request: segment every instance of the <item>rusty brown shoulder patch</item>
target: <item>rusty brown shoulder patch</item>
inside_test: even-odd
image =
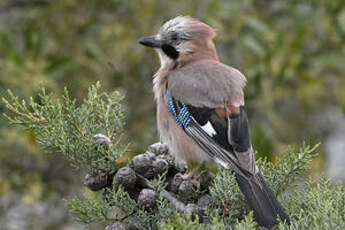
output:
[[[240,114],[240,107],[238,106],[234,106],[230,104],[227,104],[225,105],[228,113],[230,113],[230,115]]]

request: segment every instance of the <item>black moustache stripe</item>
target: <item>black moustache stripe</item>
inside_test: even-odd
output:
[[[166,45],[166,44],[162,46],[162,49],[165,54],[169,57],[173,59],[177,59],[179,55],[179,52],[173,47],[169,45]]]

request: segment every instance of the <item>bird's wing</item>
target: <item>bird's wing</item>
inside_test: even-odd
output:
[[[207,60],[209,61],[201,61],[190,64],[169,74],[168,83],[168,88],[174,98],[187,104],[198,107],[216,108],[223,107],[225,102],[234,105],[244,105],[243,93],[243,89],[246,83],[246,79],[242,73],[236,69],[225,65],[219,62]]]
[[[236,172],[248,178],[256,174],[257,172],[253,151],[250,141],[250,137],[247,116],[243,101],[243,89],[245,81],[243,75],[239,72],[219,63],[213,62],[206,62],[193,68],[173,73],[169,76],[168,85],[168,92],[166,96],[166,101],[170,112],[175,118],[177,122],[194,141],[216,162],[227,168],[230,168]]]

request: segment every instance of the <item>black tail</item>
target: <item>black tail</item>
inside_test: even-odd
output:
[[[290,224],[290,220],[284,209],[278,201],[276,197],[268,186],[263,178],[260,173],[255,176],[257,180],[261,185],[261,187],[253,181],[247,179],[240,175],[236,174],[236,179],[241,190],[244,195],[247,202],[249,206],[254,212],[254,217],[260,226],[269,227],[273,226],[273,225],[277,224],[277,216],[279,215],[280,219],[286,223]]]

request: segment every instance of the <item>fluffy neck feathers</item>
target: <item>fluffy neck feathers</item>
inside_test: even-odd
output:
[[[186,34],[188,35],[190,39],[176,48],[179,53],[179,55],[177,59],[170,58],[164,53],[162,49],[156,49],[160,58],[161,66],[154,76],[154,91],[156,100],[163,97],[166,90],[166,85],[167,77],[170,71],[183,67],[192,63],[197,62],[203,60],[209,60],[218,61],[218,57],[215,46],[212,39],[216,36],[215,30],[208,25],[203,23],[196,19],[188,17],[181,17],[177,20],[181,20]],[[163,28],[173,25],[173,21],[169,21],[167,25],[163,26]]]

